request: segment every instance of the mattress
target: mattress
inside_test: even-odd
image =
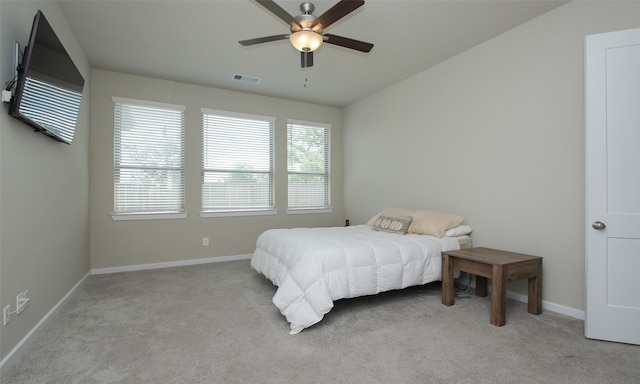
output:
[[[320,321],[331,309],[335,300],[375,294],[382,292],[441,280],[441,252],[470,246],[470,236],[436,238],[426,235],[389,233],[376,231],[365,225],[345,227],[274,229],[266,231],[259,236],[251,262],[251,267],[271,280],[278,288],[272,300],[290,324],[291,333],[295,334]]]
[[[472,246],[472,242],[471,237],[467,235],[462,235],[464,236],[460,236],[456,237],[457,242],[458,241],[460,248],[461,249],[471,248]]]

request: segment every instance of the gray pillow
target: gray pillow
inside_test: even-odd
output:
[[[410,216],[398,216],[380,215],[373,223],[372,228],[373,230],[406,234],[411,223],[413,218]]]

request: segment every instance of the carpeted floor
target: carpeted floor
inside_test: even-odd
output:
[[[490,298],[473,297],[458,299],[453,307],[442,306],[439,283],[367,297],[339,301],[323,321],[297,335],[288,335],[288,323],[271,302],[276,287],[251,269],[247,260],[158,270],[92,276],[56,317],[49,322],[0,378],[3,383],[376,383],[640,383],[640,347],[585,339],[582,321],[546,311],[538,316],[528,314],[525,304],[508,300],[507,323],[503,328],[489,324]]]

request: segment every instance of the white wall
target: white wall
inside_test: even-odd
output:
[[[435,209],[462,214],[474,229],[473,244],[543,256],[543,300],[580,311],[584,311],[584,234],[585,228],[584,165],[584,98],[583,73],[584,37],[589,34],[640,27],[640,2],[572,2],[346,108],[344,115],[344,191],[345,216],[360,224],[384,207]],[[515,283],[509,289],[526,294],[525,284]]]
[[[15,310],[16,294],[29,289],[31,299],[25,311],[19,315],[12,315],[9,324],[0,327],[0,361],[4,360],[9,353],[35,326],[89,271],[89,117],[89,64],[56,2],[46,1],[2,1],[0,3],[0,73],[3,84],[12,78],[14,66],[14,42],[18,41],[23,49],[27,43],[34,16],[38,9],[42,11],[85,78],[85,92],[74,142],[70,146],[53,140],[8,115],[8,104],[3,104],[0,119],[0,308],[9,305]]]
[[[342,191],[342,113],[340,109],[274,98],[94,69],[92,73],[91,122],[91,268],[109,268],[227,256],[247,255],[253,253],[257,236],[268,228],[310,226],[334,226],[343,224]],[[170,220],[128,221],[113,221],[110,216],[113,211],[113,145],[114,139],[113,96],[176,104],[186,106],[185,185],[187,219]],[[201,142],[201,111],[202,107],[214,109],[276,117],[275,130],[275,189],[277,216],[200,218]],[[287,215],[286,118],[331,124],[331,187],[332,213],[293,215]],[[210,247],[202,247],[202,237],[210,237]]]

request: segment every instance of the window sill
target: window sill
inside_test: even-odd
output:
[[[259,210],[240,210],[218,211],[203,211],[199,213],[202,218],[227,217],[238,217],[255,216],[259,216],[276,215],[278,211],[275,209],[263,209]]]
[[[184,219],[188,216],[186,212],[178,212],[176,213],[112,213],[111,217],[113,221],[124,221],[147,220],[157,220],[180,219]]]
[[[327,207],[323,208],[313,208],[287,209],[287,214],[293,215],[300,214],[321,214],[332,213],[333,211],[332,207]]]

